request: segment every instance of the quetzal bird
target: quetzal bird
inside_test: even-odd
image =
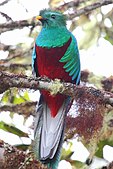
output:
[[[61,12],[55,11],[49,9],[45,9],[40,11],[40,15],[36,17],[42,23],[42,27],[41,31],[36,39],[35,45],[33,50],[32,59],[32,64],[33,72],[35,72],[36,76],[47,77],[51,79],[61,79],[61,81],[74,83],[78,85],[80,81],[80,63],[79,52],[76,39],[72,34],[66,27],[66,17]],[[37,114],[35,118],[34,146],[34,151],[36,155],[37,159],[38,159],[43,163],[47,165],[49,169],[57,169],[60,157],[61,148],[62,146],[64,133],[65,123],[65,119],[66,115],[69,110],[72,101],[71,97],[65,95],[59,94],[52,96],[49,92],[45,90],[40,91],[41,94],[37,110]]]

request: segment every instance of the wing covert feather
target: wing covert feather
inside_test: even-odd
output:
[[[72,76],[72,80],[75,80],[76,82],[76,84],[78,84],[80,80],[80,60],[78,47],[77,42],[75,37],[71,34],[72,41],[71,42],[71,43],[63,57],[58,61],[66,63],[65,62],[67,63],[64,65],[64,67],[65,71],[68,72],[69,72],[69,76]]]

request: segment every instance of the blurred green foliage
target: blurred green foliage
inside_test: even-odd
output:
[[[28,134],[20,130],[14,126],[12,125],[6,124],[5,122],[1,121],[0,122],[0,129],[4,130],[5,131],[9,132],[16,135],[20,137],[28,137]]]

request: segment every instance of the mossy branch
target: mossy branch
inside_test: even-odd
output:
[[[8,144],[1,140],[0,141],[0,169],[47,169],[47,167],[46,167],[38,161],[36,160],[35,159],[33,153],[28,151],[28,152],[23,151],[18,149],[15,147]]]
[[[21,88],[25,88],[37,90],[42,90],[40,89],[48,90],[51,94],[55,95],[55,94],[59,93],[63,94],[68,95],[75,99],[80,95],[83,93],[87,93],[87,92],[92,94],[96,97],[99,97],[103,102],[103,104],[111,104],[109,105],[113,106],[113,95],[112,93],[99,90],[96,89],[92,87],[83,86],[81,85],[77,86],[74,84],[63,82],[59,82],[61,81],[57,79],[53,81],[53,80],[48,79],[47,77],[43,78],[39,77],[39,78],[34,77],[30,77],[23,75],[8,73],[0,71],[0,93],[2,93],[9,89],[10,88],[14,87]]]
[[[30,116],[31,115],[35,116],[35,111],[37,102],[32,102],[28,101],[23,103],[18,104],[14,104],[0,105],[0,112],[4,111],[8,112],[6,111],[15,112],[20,115],[24,115],[25,118],[26,116],[26,118]]]

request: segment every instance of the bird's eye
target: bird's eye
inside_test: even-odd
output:
[[[52,13],[51,18],[55,19],[56,17],[54,13],[53,15]]]

